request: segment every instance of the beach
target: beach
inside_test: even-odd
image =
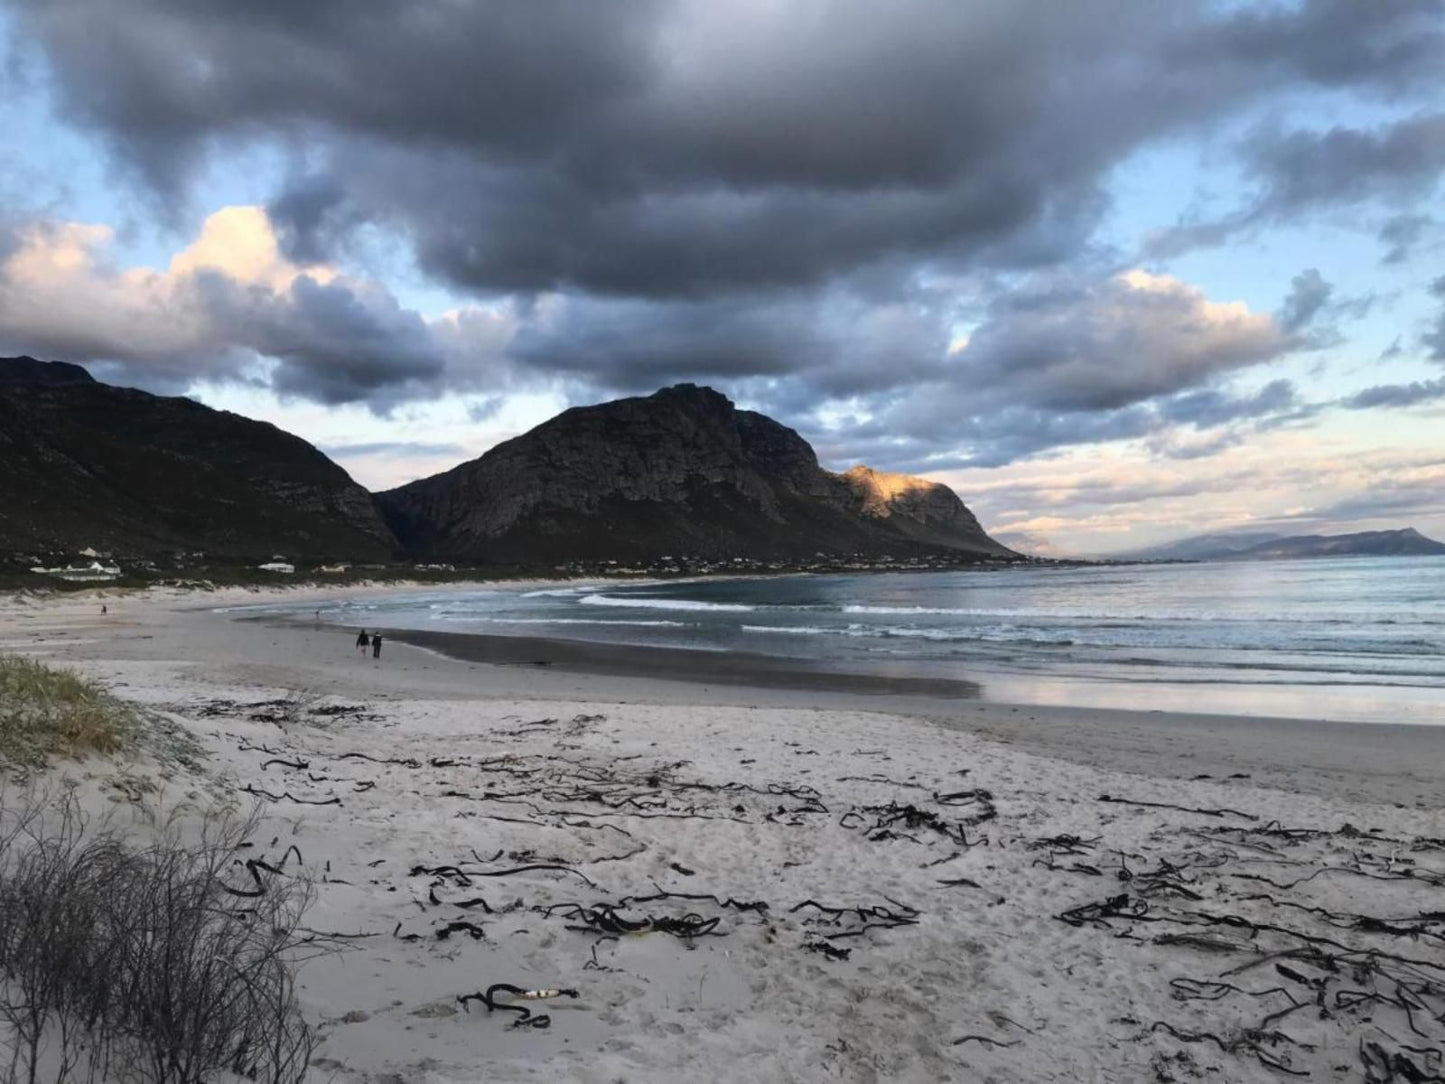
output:
[[[1440,1074],[1445,1006],[1445,728],[1014,703],[982,696],[968,683],[809,674],[731,654],[568,644],[556,640],[391,632],[378,661],[354,649],[355,629],[318,622],[213,612],[258,600],[236,591],[8,597],[0,601],[0,649],[71,667],[188,728],[210,754],[201,769],[96,759],[55,766],[96,810],[231,799],[264,807],[254,854],[315,883],[305,926],[340,946],[301,965],[300,1000],[320,1036],[311,1078],[344,1082],[773,1080],[974,1081],[1381,1079],[1379,1064]],[[569,992],[528,1006],[545,1028],[467,997],[498,983]],[[366,589],[315,594],[317,608]]]

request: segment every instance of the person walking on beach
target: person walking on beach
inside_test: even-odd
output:
[[[371,642],[373,659],[379,660],[382,643],[382,637],[379,632],[372,635]]]
[[[369,637],[366,630],[362,629],[359,633],[356,642],[356,646],[359,653],[364,657],[369,641]]]

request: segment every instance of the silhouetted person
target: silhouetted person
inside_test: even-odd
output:
[[[382,641],[382,637],[379,632],[371,637],[372,654],[374,659],[379,659],[381,651]]]
[[[107,605],[103,604],[102,607],[102,615],[106,615],[108,613],[108,609]]]
[[[369,636],[364,629],[359,632],[356,642],[356,647],[360,654],[364,655],[369,642]]]

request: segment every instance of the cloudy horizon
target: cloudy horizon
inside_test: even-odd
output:
[[[698,1],[374,4],[127,0],[0,0],[0,352],[82,363],[98,376],[273,421],[324,449],[370,489],[382,489],[456,465],[565,408],[691,380],[797,428],[835,470],[859,461],[950,483],[997,537],[1074,553],[1108,552],[1231,527],[1315,533],[1408,526],[1445,538],[1445,0],[1189,2],[1086,0],[1063,6],[941,0],[702,3]]]

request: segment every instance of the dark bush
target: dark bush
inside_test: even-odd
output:
[[[314,1040],[298,1009],[294,981],[299,923],[311,896],[308,882],[242,865],[235,855],[256,821],[223,811],[203,812],[191,826],[176,820],[137,842],[107,825],[91,826],[68,795],[56,803],[31,790],[17,797],[0,793],[0,1057],[11,1081],[109,1080],[121,1084],[193,1084],[212,1070],[225,1070],[268,1084],[291,1084],[303,1078]]]

